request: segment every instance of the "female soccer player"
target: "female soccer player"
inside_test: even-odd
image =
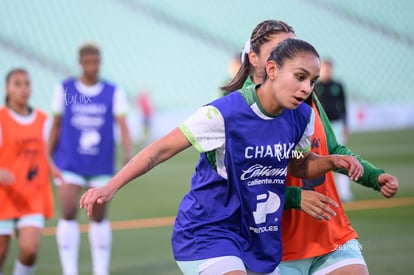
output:
[[[42,229],[46,218],[51,218],[53,214],[53,204],[51,186],[50,169],[45,138],[45,126],[46,116],[43,112],[31,108],[28,103],[31,93],[29,74],[23,69],[14,69],[6,75],[6,93],[5,106],[0,108],[0,200],[1,204],[0,211],[0,275],[8,252],[11,237],[15,232],[18,239],[19,255],[15,262],[13,274],[21,275],[34,273],[41,236]],[[53,176],[60,177],[56,172]]]
[[[360,251],[361,245],[357,240],[358,236],[351,226],[338,197],[332,173],[328,173],[319,178],[310,180],[301,180],[288,174],[287,184],[296,188],[288,187],[286,195],[287,204],[305,211],[288,210],[284,212],[282,221],[283,235],[283,261],[280,266],[281,274],[327,274],[342,274],[348,272],[347,274],[368,274],[367,268]],[[243,85],[247,86],[257,83],[263,83],[263,66],[272,49],[287,37],[295,37],[293,28],[281,21],[273,20],[267,20],[260,23],[254,30],[243,52],[244,61],[238,74],[228,86],[222,88],[229,92]],[[312,151],[321,155],[335,154],[354,155],[347,147],[338,144],[327,117],[314,93],[306,102],[311,105],[315,115],[315,132],[312,138]],[[391,197],[398,191],[398,179],[356,156],[364,168],[364,174],[358,182],[381,192],[384,197]],[[319,219],[323,217],[329,221],[327,214],[332,212],[323,213],[324,208],[315,204],[316,200],[308,200],[316,194],[312,189],[334,199],[339,205],[334,218],[329,222],[318,221],[304,213],[305,212]],[[296,187],[302,187],[302,202],[300,198],[300,190]]]
[[[251,86],[218,99],[200,109],[177,128],[141,151],[105,186],[88,190],[81,198],[80,205],[90,217],[96,206],[110,201],[118,190],[133,179],[142,175],[157,165],[192,145],[201,153],[192,182],[190,191],[184,197],[179,208],[173,232],[172,243],[175,259],[184,274],[230,274],[237,275],[257,273],[264,274],[276,274],[281,255],[281,239],[280,224],[284,201],[285,180],[288,169],[294,176],[310,178],[319,176],[330,170],[341,167],[348,170],[350,177],[357,179],[361,176],[362,168],[354,157],[335,155],[320,157],[309,152],[309,138],[313,131],[313,115],[309,106],[301,103],[309,96],[319,75],[319,55],[311,45],[301,40],[288,39],[275,48],[264,68],[266,72],[264,83],[257,87]],[[301,157],[290,158],[294,154]]]
[[[58,184],[58,194],[61,211],[61,217],[57,226],[57,240],[60,259],[64,275],[78,275],[78,255],[80,239],[80,231],[77,219],[78,207],[78,201],[82,188],[95,187],[105,185],[114,173],[115,157],[115,146],[114,127],[115,121],[119,126],[124,153],[124,157],[129,160],[132,155],[132,147],[128,129],[126,123],[126,112],[128,105],[126,97],[122,89],[111,83],[99,78],[101,56],[99,46],[87,42],[79,48],[79,62],[82,69],[81,76],[67,79],[56,87],[52,103],[52,109],[54,115],[49,143],[49,150],[57,166],[61,169],[64,181]],[[106,207],[102,206],[94,213],[89,226],[89,237],[94,275],[109,275],[112,233],[110,224],[106,217]]]

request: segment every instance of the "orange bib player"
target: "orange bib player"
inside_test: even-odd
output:
[[[19,117],[6,107],[1,107],[0,112],[1,142],[0,149],[0,167],[9,171],[14,177],[14,183],[10,184],[2,184],[0,190],[0,199],[2,206],[0,212],[0,220],[12,219],[16,219],[25,215],[40,214],[47,218],[51,218],[53,214],[53,204],[49,173],[49,166],[46,151],[46,147],[43,135],[44,126],[46,119],[46,115],[40,111],[36,110],[32,111],[30,119],[19,121]]]
[[[13,274],[30,275],[34,273],[42,232],[46,219],[53,216],[53,201],[50,171],[53,171],[54,177],[61,177],[53,165],[49,165],[45,135],[46,115],[41,111],[32,109],[28,104],[31,93],[29,75],[25,69],[14,69],[7,74],[6,81],[6,92],[5,107],[0,107],[0,235],[0,275],[2,274],[4,265],[10,244],[11,237],[14,233],[18,241],[19,253],[14,265]]]
[[[302,211],[298,211],[293,209],[284,211],[282,218],[282,233],[283,253],[282,262],[279,267],[282,274],[296,275],[309,274],[325,274],[333,272],[337,274],[369,274],[362,252],[362,246],[358,240],[358,235],[351,225],[339,198],[332,171],[323,176],[315,179],[298,179],[288,174],[287,185],[291,188],[302,188],[302,195],[305,190],[315,191],[333,199],[338,203],[338,208],[335,208],[336,215],[329,220],[318,220]],[[315,115],[314,126],[314,133],[311,139],[311,151],[320,155],[339,154],[356,156],[364,168],[364,174],[357,182],[365,186],[381,192],[384,197],[393,197],[398,189],[398,180],[381,169],[377,168],[367,161],[354,154],[346,147],[337,143],[336,139],[327,117],[315,94],[312,95],[311,105]]]

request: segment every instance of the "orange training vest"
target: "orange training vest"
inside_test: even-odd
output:
[[[47,157],[46,145],[43,136],[43,131],[46,119],[46,115],[38,110],[34,110],[35,120],[29,124],[21,124],[13,118],[6,107],[1,107],[0,112],[1,142],[0,147],[0,168],[9,170],[15,176],[15,182],[9,185],[0,183],[0,220],[19,218],[24,215],[33,214],[43,214],[47,219],[53,216],[53,201],[49,169],[49,165]]]

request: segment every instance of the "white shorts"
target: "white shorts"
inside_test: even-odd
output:
[[[353,239],[340,246],[334,251],[330,253],[319,256],[299,260],[285,261],[281,262],[279,266],[281,274],[294,275],[312,274],[313,275],[323,275],[345,266],[356,264],[366,265],[366,264],[361,251],[362,250],[362,246],[357,239]]]
[[[269,273],[257,273],[253,272],[246,268],[242,260],[235,256],[224,256],[222,257],[217,257],[208,259],[191,261],[177,261],[177,263],[184,275],[209,275],[213,274],[217,275],[226,273],[231,271],[238,270],[242,271],[247,272],[248,275],[260,275],[258,274],[267,275],[280,275],[278,267],[273,272]]]
[[[72,184],[77,185],[83,187],[92,188],[104,186],[111,179],[112,175],[106,175],[88,176],[84,176],[70,171],[63,170],[61,171],[64,181],[68,184]],[[55,182],[58,187],[61,183],[59,180],[55,179]]]
[[[13,235],[17,229],[19,229],[23,227],[29,227],[29,226],[33,227],[44,228],[45,224],[45,219],[43,215],[41,214],[33,214],[29,215],[23,216],[17,219],[0,220],[0,235]]]

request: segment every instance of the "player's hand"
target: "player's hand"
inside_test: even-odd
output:
[[[389,198],[393,197],[398,191],[399,185],[398,179],[390,174],[384,173],[378,176],[378,182],[381,187],[380,191],[384,197]]]
[[[86,191],[83,195],[80,200],[80,208],[84,208],[88,217],[92,217],[94,206],[97,204],[103,204],[109,202],[113,197],[116,191],[112,189],[110,185],[106,185],[101,187],[96,188],[92,188]]]
[[[315,191],[307,190],[302,190],[301,195],[301,210],[307,214],[319,220],[325,219],[325,220],[329,221],[331,216],[334,217],[336,213],[330,206],[337,208],[338,204],[330,198],[322,194]]]
[[[4,168],[0,168],[0,184],[6,185],[10,185],[14,183],[15,182],[15,178],[13,174],[8,170]]]
[[[356,181],[362,176],[364,171],[363,167],[360,163],[357,158],[353,156],[339,155],[335,155],[334,160],[334,167],[337,168],[343,168],[347,170],[348,170],[348,175],[351,180]]]

